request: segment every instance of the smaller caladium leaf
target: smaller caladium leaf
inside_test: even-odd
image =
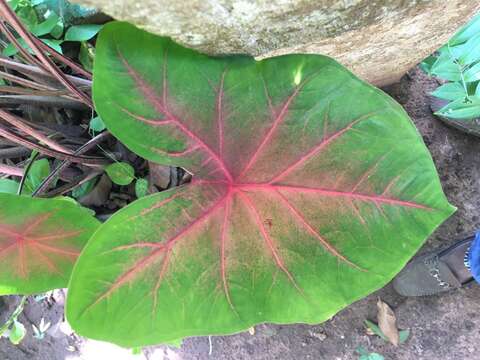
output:
[[[89,211],[72,202],[61,199],[41,199],[0,193],[0,295],[13,294],[31,294],[67,286],[73,265],[84,246],[99,224]]]

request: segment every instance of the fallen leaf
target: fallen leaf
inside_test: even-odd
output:
[[[378,325],[381,331],[394,346],[398,346],[399,342],[399,333],[396,324],[396,317],[392,309],[384,302],[379,298],[377,302],[378,313],[377,314]]]
[[[148,162],[149,168],[149,183],[151,186],[153,185],[162,190],[168,188],[169,183],[170,185],[171,173],[170,166],[159,165],[152,162]],[[156,189],[150,189],[151,192],[156,192]]]
[[[78,199],[79,203],[85,206],[100,206],[104,205],[109,198],[110,192],[112,187],[112,183],[110,179],[107,175],[103,174],[98,182],[92,190],[86,195]]]
[[[249,334],[253,336],[254,334],[255,336],[255,329],[254,327],[250,327],[248,330]]]

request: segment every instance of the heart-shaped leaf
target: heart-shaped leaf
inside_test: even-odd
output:
[[[0,295],[11,294],[32,294],[67,286],[72,268],[80,252],[91,235],[97,229],[99,222],[86,210],[69,201],[58,199],[41,199],[0,193]]]
[[[80,334],[130,347],[158,343],[193,335],[226,334],[242,331],[258,323],[321,323],[352,302],[383,286],[399,271],[437,225],[455,210],[444,197],[432,160],[415,127],[401,107],[382,92],[361,81],[329,57],[313,55],[290,55],[259,61],[246,57],[210,58],[123,23],[111,23],[102,30],[98,40],[93,89],[96,108],[110,131],[132,150],[151,161],[184,167],[193,173],[193,183],[139,199],[110,218],[94,235],[79,259],[71,278],[67,308],[69,322]]]

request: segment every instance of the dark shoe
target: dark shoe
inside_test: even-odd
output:
[[[465,265],[464,261],[466,252],[468,251],[474,239],[474,235],[468,238],[456,243],[449,248],[417,257],[410,262],[405,267],[397,276],[393,282],[393,286],[396,292],[404,296],[424,296],[431,295],[458,288],[473,280],[472,275]]]

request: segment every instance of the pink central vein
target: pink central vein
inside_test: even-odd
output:
[[[175,125],[188,137],[195,142],[207,152],[208,156],[214,159],[228,181],[233,181],[232,175],[226,166],[224,162],[211,147],[192,131],[181,121],[168,110],[166,106],[166,89],[163,90],[163,98],[159,98],[156,93],[139,74],[128,62],[120,52],[117,48],[118,54],[129,74],[133,78],[139,89],[151,104],[152,104],[156,111],[162,113]],[[164,85],[166,81],[165,76],[166,71],[164,67]]]

